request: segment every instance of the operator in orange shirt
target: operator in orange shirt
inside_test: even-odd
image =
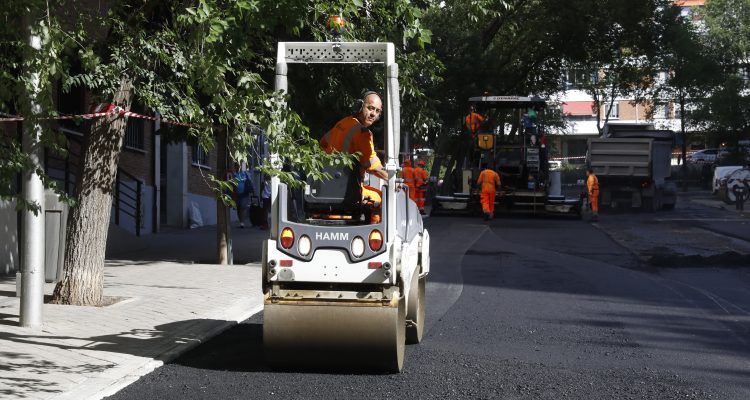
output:
[[[371,91],[366,91],[360,100],[355,101],[352,111],[352,115],[343,118],[329,131],[320,140],[321,147],[328,153],[335,151],[346,152],[352,154],[359,153],[360,173],[362,178],[365,172],[384,180],[388,180],[388,175],[374,149],[372,132],[368,129],[380,118],[382,111],[382,99],[378,93]],[[362,184],[362,197],[364,202],[372,202],[373,210],[370,223],[380,223],[380,206],[382,199],[381,190]]]
[[[425,214],[424,208],[425,206],[426,186],[428,182],[428,173],[424,168],[425,164],[424,160],[419,160],[417,168],[414,169],[416,181],[416,202],[421,214]]]
[[[474,105],[470,105],[469,113],[465,118],[465,126],[470,132],[473,139],[476,135],[476,134],[480,128],[482,123],[487,119],[480,114],[476,112],[476,108]]]
[[[480,174],[476,183],[481,187],[481,193],[480,198],[485,219],[485,220],[489,220],[494,217],[494,206],[497,188],[500,187],[501,182],[500,177],[495,171],[489,168],[485,162],[482,166],[483,171]]]
[[[588,197],[592,212],[592,216],[591,221],[594,222],[598,221],[598,207],[599,185],[598,179],[594,173],[593,168],[587,168],[587,185]]]

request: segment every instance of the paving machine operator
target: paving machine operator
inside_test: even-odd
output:
[[[372,133],[369,129],[380,117],[382,113],[382,100],[379,94],[373,91],[365,91],[361,99],[357,100],[352,107],[352,114],[343,118],[319,140],[324,151],[331,154],[334,150],[354,154],[358,153],[361,178],[365,172],[384,180],[388,180],[388,174],[383,168],[382,163],[375,152]],[[380,206],[382,198],[381,190],[362,184],[362,198],[365,203],[372,205],[371,223],[380,223]]]

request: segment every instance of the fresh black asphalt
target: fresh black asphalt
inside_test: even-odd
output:
[[[502,217],[486,223],[474,218],[442,217],[425,221],[432,237],[432,267],[427,293],[427,330],[422,344],[408,346],[402,374],[354,374],[343,371],[273,371],[265,364],[262,348],[262,313],[255,316],[122,390],[110,399],[315,399],[380,398],[434,399],[439,398],[502,399],[750,399],[750,290],[750,275],[745,268],[712,268],[663,271],[648,265],[606,234],[606,214],[600,227],[576,219],[552,218]]]

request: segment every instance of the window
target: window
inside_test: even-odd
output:
[[[71,86],[67,92],[64,91],[62,83],[58,81],[56,93],[57,110],[64,115],[78,115],[85,114],[84,99],[85,98],[84,89],[80,86]],[[58,125],[64,129],[75,132],[81,132],[85,129],[81,127],[83,122],[79,119],[69,119],[65,120],[57,120]]]
[[[609,119],[619,119],[619,104],[618,102],[614,102],[611,106],[611,113],[610,110],[610,104],[605,104],[603,117],[606,118],[609,113]]]
[[[661,104],[657,104],[654,106],[653,117],[655,119],[664,119],[668,118],[668,105],[663,103],[659,103]]]
[[[127,123],[125,135],[124,140],[124,146],[127,148],[139,150],[145,150],[144,145],[144,136],[143,121],[137,118],[129,117]]]
[[[552,120],[558,120],[563,118],[563,112],[561,106],[557,105],[550,105],[545,112],[545,116],[548,118]]]
[[[578,69],[572,69],[565,72],[565,77],[566,89],[570,89],[581,88],[584,84],[594,82],[593,74],[585,72],[584,70]]]
[[[663,85],[667,83],[670,77],[669,73],[665,71],[661,71],[656,74],[655,78],[655,82],[660,85]]]
[[[199,145],[192,146],[192,153],[193,165],[209,168],[209,156],[207,152]]]

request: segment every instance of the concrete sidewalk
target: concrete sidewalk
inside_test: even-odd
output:
[[[16,285],[14,277],[0,278],[0,397],[27,399],[98,399],[112,394],[200,343],[262,310],[262,295],[260,285],[260,243],[268,233],[255,229],[233,229],[234,259],[244,263],[231,266],[207,264],[216,257],[216,232],[214,226],[193,230],[175,230],[136,239],[114,228],[109,232],[104,295],[120,301],[105,307],[82,307],[45,304],[43,329],[35,330],[18,327],[19,300],[15,295]],[[54,284],[47,284],[44,291],[48,295],[52,293]]]

